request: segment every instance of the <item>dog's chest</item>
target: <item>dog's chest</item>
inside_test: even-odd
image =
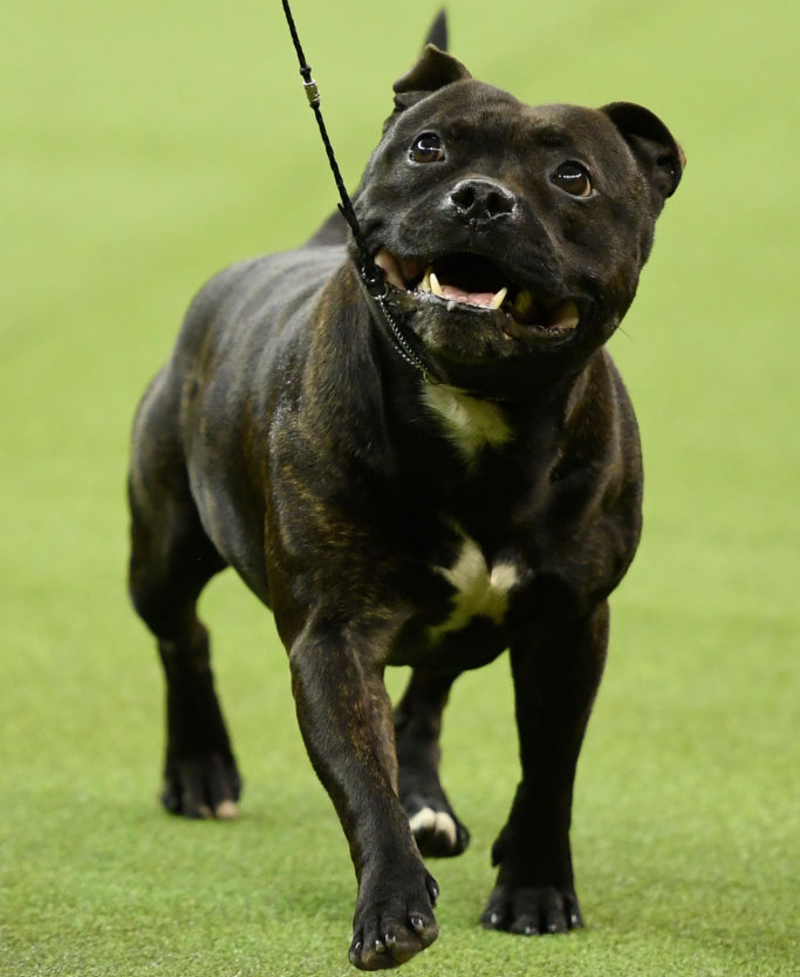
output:
[[[495,625],[502,625],[509,607],[509,601],[514,588],[520,584],[521,574],[517,562],[507,557],[489,563],[478,543],[458,527],[454,527],[460,540],[457,554],[453,562],[445,566],[433,565],[433,571],[438,576],[445,579],[452,589],[446,617],[428,629],[428,636],[433,643],[437,643],[446,635],[463,630],[475,619],[484,619]]]
[[[456,388],[445,384],[426,385],[423,391],[423,402],[438,426],[441,433],[457,450],[468,469],[474,468],[486,447],[498,448],[510,441],[513,435],[503,411],[497,404],[475,398]]]

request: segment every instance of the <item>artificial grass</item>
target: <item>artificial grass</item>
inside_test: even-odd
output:
[[[122,5],[47,7],[39,0],[6,10],[2,117],[2,481],[0,720],[0,973],[11,975],[270,975],[344,975],[355,886],[340,829],[306,759],[294,719],[285,660],[268,616],[230,574],[213,583],[202,605],[215,637],[218,680],[245,778],[244,815],[238,824],[194,824],[166,817],[156,803],[161,747],[161,682],[150,640],[125,601],[124,469],[129,420],[144,384],[167,354],[189,295],[207,275],[235,258],[300,242],[335,201],[277,4]],[[537,9],[513,0],[486,7],[472,0],[450,5],[455,51],[474,72],[532,102],[638,100],[661,114],[688,152],[687,176],[662,218],[651,268],[613,350],[632,391],[642,427],[647,477],[645,538],[633,570],[612,603],[612,655],[579,770],[574,832],[577,882],[589,928],[565,938],[522,939],[482,931],[476,921],[492,883],[488,849],[506,814],[517,775],[509,682],[504,661],[459,681],[446,719],[444,775],[455,804],[474,836],[464,857],[432,865],[442,887],[439,942],[405,969],[422,975],[544,974],[565,977],[789,975],[796,972],[798,845],[798,483],[795,301],[799,189],[786,167],[796,156],[796,14],[778,0],[740,7],[678,0],[667,7],[589,0]],[[399,10],[296,0],[296,11],[345,173],[353,184],[390,106],[389,83],[410,64],[434,7],[414,0]]]

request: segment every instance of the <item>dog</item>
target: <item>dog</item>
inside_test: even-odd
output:
[[[353,199],[363,241],[384,279],[381,301],[365,284],[352,236],[338,214],[300,249],[233,265],[206,284],[190,307],[172,357],[148,388],[135,418],[129,486],[131,521],[130,591],[135,608],[157,639],[167,687],[167,739],[162,800],[168,811],[189,817],[235,818],[242,785],[210,669],[209,635],[195,613],[198,596],[211,577],[230,565],[273,614],[289,659],[297,716],[309,757],[341,820],[359,884],[349,961],[364,971],[400,965],[435,941],[438,887],[422,858],[463,853],[470,838],[441,785],[438,772],[442,713],[455,677],[510,652],[522,771],[509,816],[491,851],[498,878],[482,916],[483,926],[516,934],[561,933],[583,925],[573,877],[569,835],[575,766],[606,658],[610,596],[631,563],[641,531],[642,468],[637,425],[629,397],[604,345],[627,312],[652,245],[656,218],[681,179],[685,156],[663,123],[648,109],[622,101],[594,109],[561,104],[532,107],[477,79],[446,50],[441,19],[418,61],[394,86],[394,107]],[[394,711],[382,681],[387,665],[412,666],[409,685]]]

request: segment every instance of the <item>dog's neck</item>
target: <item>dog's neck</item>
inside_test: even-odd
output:
[[[555,459],[554,443],[570,421],[571,405],[581,400],[593,358],[554,384],[544,368],[535,366],[528,377],[521,368],[517,392],[510,384],[502,392],[489,375],[485,391],[480,389],[482,378],[478,373],[434,383],[397,353],[393,339],[370,303],[363,301],[362,287],[352,263],[346,262],[334,276],[338,289],[323,293],[321,309],[334,293],[347,305],[346,314],[321,318],[317,340],[327,355],[313,358],[317,368],[307,377],[313,388],[308,395],[317,401],[335,441],[339,432],[350,431],[340,447],[347,450],[354,430],[365,443],[357,451],[368,465],[380,462],[387,470],[401,467],[409,476],[434,485],[458,484],[475,479],[484,482],[489,467],[502,457],[514,458],[517,446],[525,442],[536,456],[536,464],[547,468]],[[325,393],[345,389],[351,392],[346,401],[332,400]],[[335,420],[345,402],[354,415]],[[339,338],[327,334],[332,322],[339,323]],[[448,374],[438,363],[438,372]],[[512,464],[530,464],[525,459]],[[328,355],[337,349],[339,356]]]

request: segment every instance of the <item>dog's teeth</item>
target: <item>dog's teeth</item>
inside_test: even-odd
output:
[[[525,289],[518,293],[512,307],[512,312],[515,318],[523,320],[532,311],[534,303],[533,296],[529,290]]]
[[[435,273],[431,268],[429,279],[431,291],[439,297],[443,298],[444,294],[441,286]]]
[[[579,312],[574,300],[568,299],[560,303],[552,312],[552,325],[562,329],[575,329],[579,322]]]
[[[431,277],[433,273],[431,266],[426,271],[424,276],[418,287],[421,291],[428,293],[432,292],[431,285]]]
[[[504,287],[495,294],[490,305],[492,309],[496,310],[500,308],[508,292],[508,287]]]
[[[452,312],[456,305],[457,304],[455,300],[452,299],[447,302],[447,307],[446,307],[448,312]]]

